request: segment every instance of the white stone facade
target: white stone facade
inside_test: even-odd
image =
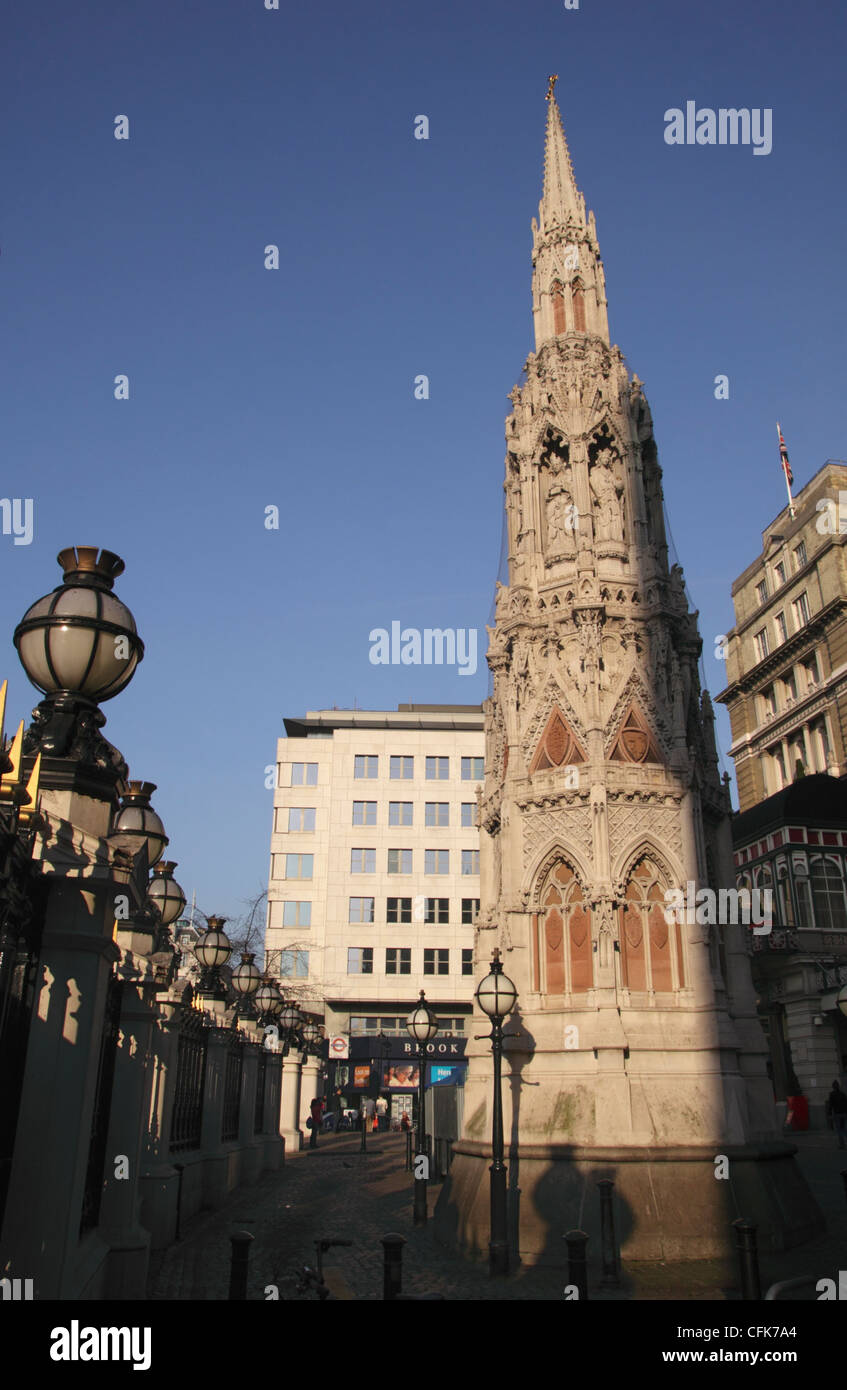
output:
[[[396,711],[319,711],[286,722],[289,736],[278,743],[266,948],[268,963],[275,974],[282,964],[282,989],[312,1001],[331,1032],[348,1032],[350,1020],[404,1018],[422,990],[447,1024],[444,1031],[460,1031],[470,1012],[474,982],[471,970],[474,930],[469,905],[479,902],[477,790],[480,786],[484,745],[482,712],[479,706],[402,706]],[[433,952],[432,971],[425,970],[426,951]],[[371,952],[358,962],[348,952]],[[311,878],[287,876],[297,871]]]

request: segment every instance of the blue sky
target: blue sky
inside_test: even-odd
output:
[[[645,384],[652,409],[672,532],[701,621],[707,678],[714,693],[725,683],[713,640],[732,623],[730,581],[758,552],[761,531],[786,500],[774,433],[780,419],[799,486],[829,457],[846,457],[843,333],[845,204],[842,6],[723,0],[702,7],[581,0],[577,11],[556,3],[324,3],[265,10],[263,1],[89,0],[80,8],[9,1],[3,22],[0,271],[6,323],[2,351],[3,496],[34,498],[36,531],[29,547],[0,535],[0,613],[10,685],[7,727],[36,703],[10,639],[28,603],[60,581],[55,553],[72,542],[109,547],[127,562],[116,590],[134,612],[148,652],[128,690],[105,706],[108,735],[140,778],[154,781],[181,883],[205,910],[234,915],[266,883],[272,796],[263,783],[285,715],[330,705],[386,708],[406,701],[479,702],[487,691],[486,667],[464,678],[454,668],[373,666],[367,633],[391,624],[481,629],[489,617],[500,544],[506,398],[531,347],[530,222],[540,198],[547,73],[561,74],[557,91],[579,183],[595,216],[606,270],[611,334]],[[663,112],[693,99],[700,105],[773,109],[773,150],[665,145]],[[113,399],[116,374],[129,375],[130,400]],[[280,246],[280,270],[264,269],[263,248]],[[714,400],[716,374],[729,375],[730,400]],[[416,374],[430,377],[430,400],[414,400]],[[429,116],[430,140],[413,139],[414,117]],[[129,116],[130,140],[113,139],[116,115]],[[280,530],[264,529],[266,506],[280,507]]]

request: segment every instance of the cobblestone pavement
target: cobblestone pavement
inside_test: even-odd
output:
[[[315,1263],[314,1241],[319,1235],[352,1240],[350,1249],[332,1249],[325,1258],[326,1278],[336,1297],[381,1300],[383,1251],[379,1238],[393,1230],[404,1236],[403,1293],[438,1294],[449,1300],[563,1300],[565,1270],[520,1268],[505,1279],[490,1280],[484,1263],[469,1262],[436,1244],[431,1227],[412,1226],[412,1175],[405,1170],[405,1137],[388,1134],[372,1138],[368,1154],[359,1153],[359,1139],[322,1135],[319,1149],[290,1155],[280,1172],[265,1174],[255,1186],[237,1190],[223,1207],[197,1215],[178,1243],[152,1256],[148,1297],[158,1300],[227,1299],[231,1233],[242,1230],[252,1233],[248,1299],[265,1300],[267,1286],[277,1285],[281,1300],[315,1296],[297,1292],[296,1270]],[[828,1233],[817,1241],[782,1254],[761,1256],[762,1290],[775,1281],[803,1274],[835,1278],[847,1255],[847,1200],[840,1171],[847,1167],[847,1152],[840,1152],[830,1134],[797,1135],[798,1160],[827,1218]],[[739,1298],[735,1267],[706,1261],[688,1265],[640,1264],[625,1269],[620,1290],[597,1289],[599,1269],[589,1266],[590,1299],[719,1300]],[[433,1210],[441,1185],[429,1184],[429,1209]]]

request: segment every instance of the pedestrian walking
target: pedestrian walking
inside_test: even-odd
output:
[[[378,1122],[378,1128],[384,1131],[387,1127],[387,1121],[388,1103],[384,1095],[380,1095],[376,1102],[376,1110]]]
[[[336,1135],[341,1129],[346,1107],[346,1099],[340,1088],[336,1088],[334,1096],[335,1128]]]
[[[364,1102],[364,1122],[366,1130],[369,1132],[373,1130],[375,1126],[375,1122],[376,1112],[374,1099],[369,1096]]]
[[[841,1090],[839,1082],[834,1080],[826,1101],[825,1111],[827,1118],[831,1120],[833,1130],[837,1136],[839,1149],[845,1149],[845,1133],[847,1129],[847,1095]]]
[[[313,1149],[317,1147],[317,1135],[321,1125],[324,1106],[322,1099],[315,1097],[310,1104],[310,1122],[309,1127],[311,1131],[309,1147]]]

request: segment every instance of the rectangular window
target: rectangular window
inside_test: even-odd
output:
[[[311,832],[315,831],[315,808],[289,808],[288,817],[288,832],[302,831]]]
[[[288,901],[283,904],[283,914],[282,918],[283,926],[290,927],[309,927],[311,923],[311,902],[301,901]]]
[[[789,671],[783,675],[782,680],[786,700],[790,702],[795,701],[797,696],[796,683],[793,671]]]
[[[377,803],[370,801],[353,801],[353,807],[352,824],[361,826],[365,825],[372,826],[377,824]]]
[[[389,825],[396,826],[411,826],[413,823],[413,803],[409,802],[403,802],[393,801],[389,803]]]
[[[807,689],[811,689],[819,683],[820,678],[817,658],[814,654],[803,662],[803,670]]]
[[[810,618],[810,612],[807,594],[804,592],[795,600],[792,605],[796,630],[808,623]]]
[[[313,875],[313,854],[285,854],[285,869],[284,878],[289,879],[311,879]]]
[[[425,849],[425,874],[445,874],[449,873],[449,851],[438,849]]]
[[[280,975],[284,977],[307,978],[309,974],[309,950],[281,950],[280,955]]]
[[[760,606],[764,604],[768,597],[768,590],[766,580],[762,580],[756,587],[756,591],[758,602]]]
[[[349,897],[349,903],[348,922],[353,923],[362,923],[373,924],[375,917],[375,899],[371,897]]]
[[[463,875],[479,875],[479,850],[462,850],[462,860],[461,871]]]
[[[348,948],[347,974],[373,974],[373,948]]]
[[[351,873],[374,873],[376,869],[376,848],[351,848]]]
[[[413,778],[413,766],[414,760],[412,756],[391,756],[389,773],[390,779],[397,780],[408,780]]]
[[[764,713],[764,718],[771,718],[776,712],[776,697],[773,684],[762,691],[762,697]]]
[[[777,634],[777,644],[781,644],[785,642],[787,638],[787,626],[784,613],[781,612],[775,615],[775,622]]]
[[[786,581],[786,572],[784,562],[779,562],[775,567],[775,573],[778,585],[783,586]]]
[[[412,849],[389,849],[387,856],[387,873],[392,874],[410,874],[412,870]]]
[[[423,974],[428,975],[444,975],[449,973],[449,949],[440,949],[424,948],[424,967]]]
[[[435,803],[427,802],[425,805],[425,825],[429,827],[445,827],[449,825],[449,803]]]
[[[472,975],[473,971],[473,948],[462,948],[461,957],[461,971],[462,975]]]
[[[425,761],[425,774],[427,780],[447,780],[449,777],[449,757],[427,757]]]
[[[477,826],[477,802],[461,803],[461,824],[463,828],[472,828]]]
[[[386,920],[389,924],[409,924],[412,920],[412,898],[389,897],[387,901]]]
[[[754,638],[757,660],[762,661],[768,654],[769,648],[767,630],[762,628],[758,633],[756,633]]]
[[[449,920],[449,898],[425,898],[425,923],[430,924],[447,924]]]
[[[291,763],[291,776],[290,785],[317,785],[318,763]]]
[[[407,975],[411,974],[411,948],[386,948],[385,961],[385,973]]]
[[[354,755],[354,779],[375,779],[378,775],[378,757],[374,755]]]
[[[806,547],[804,542],[800,542],[794,550],[794,564],[795,572],[801,569],[807,562],[807,556]]]
[[[461,774],[462,780],[470,780],[481,782],[484,780],[484,759],[481,757],[463,757],[461,760]]]
[[[480,904],[480,900],[471,898],[462,898],[462,905],[461,920],[463,925],[473,925],[479,912]]]

